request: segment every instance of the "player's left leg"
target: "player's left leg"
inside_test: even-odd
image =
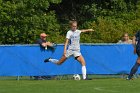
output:
[[[44,62],[47,63],[45,62],[50,62],[54,63],[58,65],[60,65],[65,62],[65,61],[67,58],[67,57],[63,55],[60,60],[49,58],[45,59]]]
[[[73,51],[69,50],[67,50],[66,55],[63,55],[60,60],[49,58],[45,59],[44,62],[47,63],[45,62],[50,62],[54,63],[58,65],[60,65],[66,61],[68,57],[71,57],[69,56],[73,55]]]

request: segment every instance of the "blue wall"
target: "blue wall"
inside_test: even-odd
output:
[[[63,53],[63,45],[58,45],[54,53],[48,50],[46,51],[41,50],[39,46],[37,45],[18,45],[6,46],[2,45],[4,46],[0,46],[0,56],[1,54],[0,61],[0,76],[25,76],[44,75],[53,75],[72,74],[81,74],[81,65],[72,57],[70,58],[64,63],[60,66],[56,65],[52,63],[43,63],[44,59],[50,57],[60,59]],[[133,54],[133,47],[132,45],[112,44],[100,44],[94,45],[90,44],[86,45],[87,44],[82,44],[81,47],[81,51],[86,61],[87,67],[87,73],[90,74],[115,74],[128,73],[135,62],[137,56]]]

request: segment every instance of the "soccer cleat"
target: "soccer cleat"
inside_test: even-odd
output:
[[[44,60],[45,63],[48,62],[50,61],[48,60],[52,58],[48,58]]]
[[[132,78],[128,77],[127,76],[126,80],[134,80]]]
[[[130,80],[131,79],[127,77],[126,80]]]
[[[34,76],[34,80],[45,80],[40,76]]]
[[[85,78],[87,79],[82,79],[85,80],[93,80],[90,78]]]

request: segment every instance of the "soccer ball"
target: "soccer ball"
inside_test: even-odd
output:
[[[73,77],[74,80],[81,80],[81,78],[79,74],[74,74]]]

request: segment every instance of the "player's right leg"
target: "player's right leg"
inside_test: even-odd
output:
[[[79,61],[82,66],[82,71],[83,79],[85,80],[87,78],[86,75],[86,64],[83,56],[81,55],[79,56],[78,57],[77,55],[76,60]]]

